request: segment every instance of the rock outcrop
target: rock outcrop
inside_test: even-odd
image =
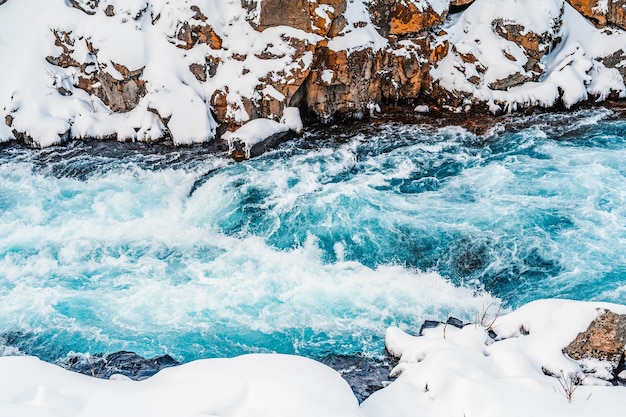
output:
[[[404,35],[412,33],[418,33],[424,30],[438,25],[442,23],[447,15],[448,11],[448,0],[440,1],[408,0],[372,0],[369,5],[369,9],[372,21],[379,31],[381,35],[386,37],[390,35]]]
[[[228,2],[209,10],[211,2],[191,0],[176,3],[147,1],[130,3],[119,0],[41,0],[32,27],[38,33],[18,39],[14,22],[25,20],[28,7],[0,0],[0,39],[7,39],[0,50],[6,60],[29,56],[25,72],[14,71],[20,63],[0,69],[0,121],[0,142],[21,137],[41,147],[75,137],[115,137],[120,140],[169,140],[178,145],[210,140],[257,118],[280,119],[285,108],[298,106],[306,116],[323,121],[358,118],[381,111],[387,105],[404,105],[408,112],[425,104],[461,113],[477,107],[498,113],[531,107],[572,106],[583,101],[626,97],[626,62],[623,0],[610,1],[556,0],[353,0],[244,0]],[[41,112],[42,107],[64,110]],[[56,95],[44,94],[52,88]],[[605,28],[596,29],[589,22]]]
[[[114,112],[127,112],[133,110],[146,93],[146,82],[142,78],[143,68],[130,70],[123,65],[112,62],[108,64],[98,62],[98,50],[87,40],[83,38],[77,39],[73,38],[71,33],[53,31],[56,40],[55,45],[61,48],[61,54],[57,56],[49,56],[45,58],[50,64],[64,68],[74,68],[77,74],[74,78],[73,87],[83,90],[89,94],[99,98],[104,103]],[[72,57],[77,42],[84,43],[83,47],[87,49],[88,55],[84,62],[79,62]],[[66,82],[60,81],[54,84],[60,95],[73,95],[71,90]]]
[[[573,7],[599,27],[612,26],[616,26],[626,30],[626,0],[567,0]]]
[[[620,315],[605,309],[605,312],[590,324],[587,330],[579,334],[563,351],[567,355],[573,359],[578,360],[595,360],[609,362],[614,370],[617,369],[626,352],[626,315]]]

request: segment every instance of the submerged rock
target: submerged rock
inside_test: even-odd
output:
[[[133,380],[142,380],[150,377],[154,375],[162,369],[174,366],[181,364],[169,355],[166,355],[147,359],[132,352],[120,351],[113,354],[88,356],[89,355],[72,355],[57,361],[57,364],[66,369],[83,374],[103,379],[108,379],[113,375],[122,375]]]
[[[385,387],[389,382],[389,376],[391,371],[395,365],[396,360],[384,360],[354,356],[348,356],[331,354],[319,360],[324,364],[334,369],[348,382],[359,402],[362,402],[370,396],[374,392]]]

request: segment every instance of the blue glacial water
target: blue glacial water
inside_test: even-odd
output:
[[[0,354],[17,350],[53,361],[71,352],[98,353],[132,350],[144,356],[169,354],[182,361],[255,352],[295,353],[318,358],[330,353],[383,356],[384,329],[393,324],[414,332],[424,319],[446,319],[449,314],[471,322],[486,309],[512,308],[537,298],[556,297],[626,303],[626,122],[607,109],[561,114],[506,118],[484,135],[475,135],[459,127],[433,127],[388,123],[312,132],[254,160],[236,164],[223,155],[208,154],[202,147],[175,149],[116,143],[75,143],[39,151],[14,145],[0,147]]]

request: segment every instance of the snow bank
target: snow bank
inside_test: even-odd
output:
[[[591,375],[582,376],[581,364],[563,355],[562,349],[606,309],[626,315],[626,306],[558,300],[544,300],[531,303],[509,314],[459,329],[448,324],[424,330],[421,337],[410,336],[397,328],[390,328],[386,335],[387,349],[401,360],[392,373],[398,379],[368,398],[360,407],[346,382],[333,370],[312,360],[288,355],[248,355],[235,358],[202,360],[163,370],[152,378],[137,382],[113,375],[110,380],[101,380],[70,372],[32,357],[20,356],[0,358],[0,416],[122,417],[249,416],[353,417],[454,416],[566,416],[611,415],[622,407],[626,392],[626,387],[615,386]],[[578,378],[582,379],[581,385],[571,385]],[[498,335],[491,338],[488,331]]]
[[[609,415],[621,408],[626,394],[626,387],[615,386],[592,376],[583,377],[581,365],[564,355],[562,351],[569,343],[607,308],[619,313],[626,313],[626,307],[617,305],[556,300],[544,300],[531,303],[511,313],[480,325],[468,325],[461,329],[444,325],[424,331],[422,337],[413,337],[396,328],[390,328],[386,335],[386,344],[389,351],[400,358],[400,362],[391,374],[399,375],[397,380],[365,401],[362,406],[363,415],[373,417],[396,417],[420,415],[441,417],[456,416],[567,416]],[[577,378],[583,378],[581,386],[571,385]],[[497,335],[494,341],[487,331],[492,329]]]
[[[346,382],[333,370],[314,361],[300,357],[279,355],[251,355],[228,359],[203,360],[164,370],[152,378],[137,382],[121,377],[102,380],[70,372],[32,357],[0,357],[0,415],[19,417],[61,416],[118,417],[193,417],[206,416],[307,417],[358,417],[358,403]]]

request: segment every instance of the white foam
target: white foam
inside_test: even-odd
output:
[[[308,193],[321,171],[302,169],[300,183],[292,190],[287,183],[293,174],[287,169],[268,175],[251,175],[243,164],[214,175],[188,198],[197,173],[178,170],[146,171],[138,169],[108,172],[85,181],[34,175],[25,169],[12,187],[26,207],[0,215],[0,247],[7,255],[0,261],[4,277],[0,298],[0,313],[4,318],[0,331],[19,329],[46,333],[59,329],[61,338],[73,331],[84,344],[73,350],[132,349],[149,356],[169,352],[188,359],[219,353],[220,346],[209,346],[217,339],[234,337],[229,328],[244,333],[241,349],[286,349],[284,345],[253,346],[253,335],[282,334],[288,344],[311,353],[319,346],[350,338],[341,349],[380,354],[379,340],[387,324],[409,326],[414,317],[444,319],[448,314],[467,319],[495,299],[485,294],[476,295],[472,289],[455,286],[434,272],[425,273],[397,266],[368,267],[356,262],[341,261],[343,242],[335,242],[339,263],[325,263],[317,239],[312,236],[290,250],[273,249],[262,237],[241,235],[227,236],[218,231],[219,225],[240,202],[232,200],[232,185],[238,178],[237,170],[250,182],[240,187],[276,184],[276,195],[264,204],[277,210],[292,210],[300,195]],[[178,348],[181,333],[193,339],[197,345]],[[346,150],[346,159],[339,158],[337,169],[355,156]],[[341,191],[336,186],[328,186],[334,196]],[[303,335],[301,328],[314,333]],[[72,340],[58,340],[62,344]]]

